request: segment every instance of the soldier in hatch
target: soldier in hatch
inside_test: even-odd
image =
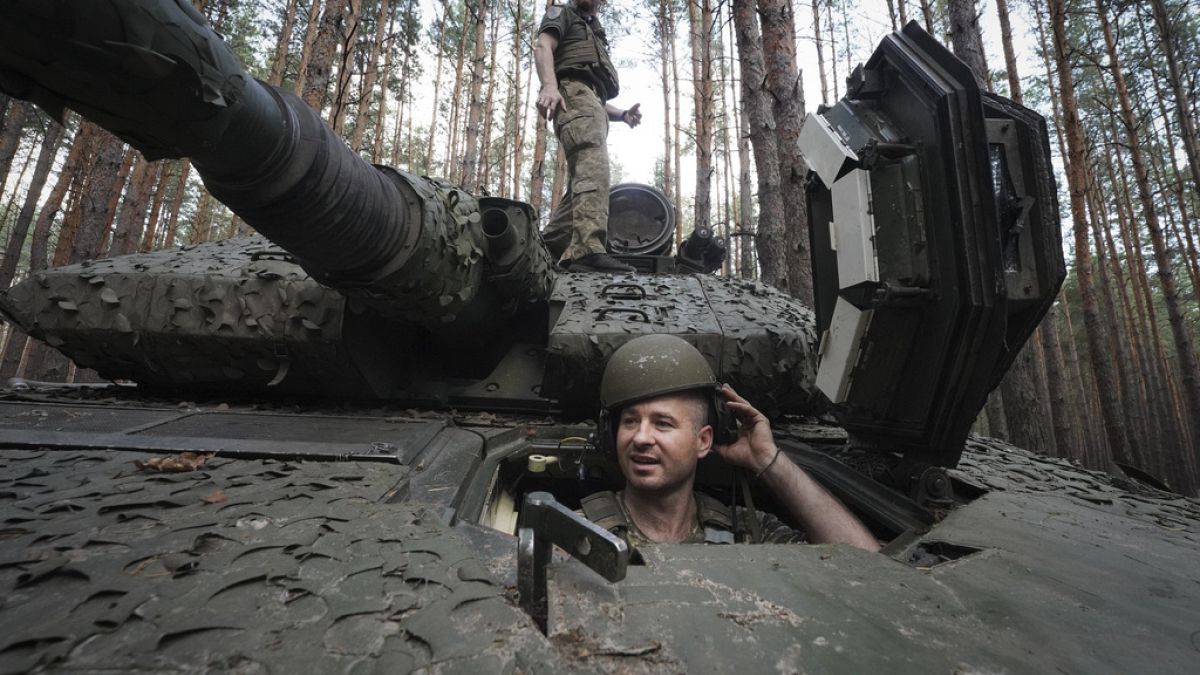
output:
[[[879,550],[876,540],[857,518],[776,446],[767,418],[728,386],[717,384],[711,369],[701,353],[683,339],[668,335],[649,335],[636,338],[618,348],[608,362],[601,383],[600,444],[614,451],[627,485],[620,493],[601,492],[582,500],[585,516],[627,540],[633,548],[646,543],[727,543],[750,540],[756,531],[760,542],[783,543],[808,540],[813,543],[845,543],[872,551]],[[709,496],[693,490],[697,462],[714,449],[726,462],[748,470],[765,483],[805,532],[794,531],[772,515],[755,513],[741,507],[733,510]],[[729,429],[735,424],[728,414],[716,414],[715,406],[724,406],[740,424],[735,437],[726,444],[714,443],[722,425]]]
[[[565,152],[568,171],[566,193],[543,234],[547,246],[564,268],[572,271],[633,272],[634,268],[610,257],[606,251],[610,175],[607,146],[608,122],[622,121],[634,128],[642,121],[638,103],[624,111],[606,102],[619,94],[618,75],[608,54],[608,42],[596,14],[607,0],[572,0],[567,6],[554,5],[548,8],[541,24],[534,52],[536,71],[542,86],[536,103],[540,115],[553,121],[556,135]]]

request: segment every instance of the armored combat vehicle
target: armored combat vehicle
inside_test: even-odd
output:
[[[210,189],[262,235],[46,270],[2,293],[4,318],[114,382],[104,386],[10,385],[0,411],[0,671],[447,672],[679,671],[694,672],[1193,672],[1200,657],[1196,502],[967,434],[970,421],[1059,287],[1063,265],[1044,121],[1024,108],[978,92],[966,68],[914,24],[885,38],[837,105],[808,117],[802,142],[813,172],[808,187],[817,300],[812,310],[763,285],[702,273],[720,247],[701,234],[676,256],[637,231],[617,237],[636,275],[559,274],[538,238],[535,214],[522,202],[474,197],[453,184],[359,161],[299,100],[251,79],[188,3],[168,0],[8,1],[0,4],[0,87],[57,113],[68,106],[113,131],[150,157],[190,156]],[[643,546],[639,559],[573,513],[580,497],[620,481],[614,463],[590,442],[603,360],[623,341],[648,332],[678,334],[696,345],[720,375],[771,415],[781,446],[856,512],[886,546],[880,555],[834,545]],[[698,483],[718,499],[746,500],[728,466],[704,465]],[[670,218],[646,188],[616,194],[644,224]],[[770,496],[749,488],[754,503],[771,510]]]

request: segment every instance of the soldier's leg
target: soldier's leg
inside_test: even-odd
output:
[[[543,239],[554,261],[559,261],[571,243],[573,228],[572,217],[573,201],[570,186],[572,182],[572,166],[568,164],[567,169],[568,173],[564,186],[563,194],[554,210],[546,227],[542,233]]]
[[[561,113],[556,121],[556,133],[565,151],[568,168],[567,194],[556,211],[543,236],[548,241],[561,242],[566,232],[570,233],[569,242],[561,256],[561,261],[575,260],[594,253],[604,253],[608,215],[609,166],[606,142],[608,126],[607,115],[598,97],[582,83],[566,80],[561,87],[567,106],[567,112]]]

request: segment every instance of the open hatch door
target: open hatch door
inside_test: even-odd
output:
[[[808,116],[801,137],[802,150],[812,169],[808,185],[817,326],[820,339],[817,385],[835,405],[836,414],[855,442],[903,452],[909,460],[955,466],[973,420],[1053,301],[1065,274],[1054,180],[1045,121],[1040,115],[1008,100],[979,91],[968,67],[913,22],[885,38],[866,64],[852,73],[845,98]]]

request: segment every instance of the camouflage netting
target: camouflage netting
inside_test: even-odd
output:
[[[96,368],[103,376],[154,385],[226,383],[263,387],[272,382],[283,391],[317,388],[319,382],[328,392],[362,390],[364,386],[351,355],[342,343],[346,299],[313,281],[288,254],[258,235],[173,250],[87,262],[39,272],[0,296],[0,307],[30,334],[61,350],[81,366]]]
[[[957,467],[951,474],[966,478],[989,490],[1019,493],[1044,493],[1067,497],[1080,504],[1168,529],[1200,545],[1200,501],[1157,489],[1136,481],[1086,469],[1069,459],[1042,456],[996,439],[971,436]]]
[[[393,465],[352,462],[293,462],[210,459],[193,472],[153,473],[134,464],[148,456],[127,452],[4,451],[0,461],[0,672],[22,672],[41,666],[129,671],[344,672],[403,672],[424,666],[459,672],[531,671],[552,661],[549,646],[459,538],[418,505],[386,502],[406,481],[409,470]]]
[[[552,311],[560,312],[548,339],[546,393],[563,399],[564,406],[595,410],[600,377],[608,357],[625,341],[645,333],[668,333],[687,339],[706,357],[720,381],[728,383],[770,415],[782,412],[809,413],[817,398],[813,385],[816,362],[813,313],[780,291],[760,283],[698,275],[656,275],[652,277],[625,277],[605,275],[569,275],[560,279],[551,298]]]

